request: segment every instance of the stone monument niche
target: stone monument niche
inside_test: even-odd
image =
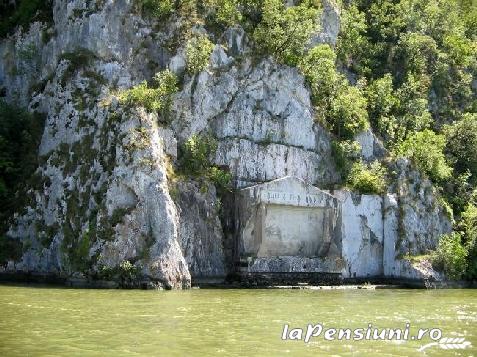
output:
[[[255,248],[257,257],[289,256],[308,257],[325,257],[329,251],[332,231],[332,220],[330,219],[333,213],[331,209],[314,207],[304,207],[288,205],[272,204],[263,204],[259,206],[258,224],[256,228],[256,237]]]
[[[341,211],[340,204],[337,198],[311,185],[305,184],[302,180],[292,177],[287,177],[277,180],[243,189],[237,195],[237,226],[236,259],[242,273],[340,273],[341,245],[340,229]]]

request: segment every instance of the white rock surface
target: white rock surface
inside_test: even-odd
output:
[[[384,228],[382,200],[381,196],[371,195],[356,195],[346,190],[332,192],[340,199],[342,207],[342,222],[341,226],[342,242],[342,256],[345,263],[345,266],[342,272],[343,277],[352,278],[360,277],[383,276],[383,247],[385,243],[383,234]]]

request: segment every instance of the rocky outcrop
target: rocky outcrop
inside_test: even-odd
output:
[[[442,205],[438,202],[438,194],[430,181],[412,167],[408,160],[401,159],[396,162],[397,180],[395,180],[397,193],[396,198],[399,209],[399,219],[398,223],[399,237],[396,248],[400,255],[411,255],[424,254],[427,250],[436,248],[439,237],[443,234],[448,233],[452,230],[451,218]],[[396,201],[390,201],[389,211]]]
[[[340,190],[332,192],[340,199],[342,206],[342,256],[345,266],[342,273],[343,277],[350,278],[383,277],[411,279],[441,279],[440,275],[429,266],[411,263],[412,256],[425,254],[435,247],[441,235],[447,233],[451,230],[451,221],[443,214],[442,209],[435,201],[435,196],[427,200],[417,197],[410,197],[408,192],[402,191],[398,194],[372,195],[358,195],[346,190]],[[413,182],[414,184],[429,185],[427,180]],[[414,204],[412,208],[408,206],[411,199]],[[417,215],[420,220],[413,220]],[[426,231],[421,231],[424,226]]]
[[[40,163],[29,191],[29,205],[17,213],[8,235],[21,241],[24,253],[20,260],[7,264],[8,271],[38,272],[76,278],[109,279],[115,276],[175,288],[189,287],[193,279],[225,276],[230,270],[231,233],[224,230],[220,218],[220,198],[213,186],[182,177],[175,181],[170,179],[168,171],[177,160],[179,146],[192,135],[208,133],[217,138],[218,148],[211,160],[214,165],[227,168],[232,175],[235,189],[290,176],[324,189],[340,182],[332,155],[330,134],[315,121],[308,88],[302,75],[294,68],[279,64],[270,58],[256,58],[244,30],[237,25],[220,34],[209,34],[215,45],[208,69],[194,75],[186,74],[185,45],[172,46],[180,20],[175,17],[167,23],[141,18],[132,0],[101,1],[55,0],[52,25],[33,23],[27,31],[18,30],[11,38],[0,41],[0,88],[8,101],[17,101],[30,109],[45,113],[46,123],[40,147]],[[373,272],[382,269],[382,263],[366,261],[366,252],[381,248],[386,229],[396,231],[396,254],[417,253],[435,245],[436,237],[448,228],[433,195],[430,184],[404,164],[399,164],[400,172],[396,186],[398,206],[390,198],[384,208],[393,224],[382,226],[377,217],[368,217],[368,202],[373,208],[383,204],[380,198],[364,198],[360,205],[347,195],[343,201],[350,212],[343,228],[349,240],[356,240],[345,253],[354,268],[345,270],[345,274],[364,271],[366,264]],[[117,92],[152,78],[155,73],[167,67],[181,78],[181,90],[175,95],[169,120],[118,103]],[[339,12],[332,2],[324,1],[321,32],[314,35],[312,43],[336,43],[339,26]],[[371,160],[386,154],[371,131],[358,136],[364,158]],[[295,259],[281,259],[291,269],[302,270]],[[204,28],[197,26],[192,31],[205,32]],[[225,207],[225,211],[233,213],[234,207]]]
[[[193,279],[205,281],[216,278],[222,278],[227,274],[224,247],[224,236],[222,226],[219,218],[220,202],[217,198],[216,192],[214,186],[209,184],[201,188],[199,184],[190,182],[184,182],[179,184],[177,188],[178,194],[177,202],[180,209],[179,214],[179,218],[180,226],[179,230],[180,244],[191,275]]]

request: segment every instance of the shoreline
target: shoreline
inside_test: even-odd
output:
[[[258,289],[281,290],[371,290],[394,289],[477,289],[477,282],[473,281],[431,281],[404,279],[394,278],[374,277],[367,279],[343,279],[339,283],[327,284],[318,284],[303,282],[289,283],[285,284],[247,281],[235,281],[226,282],[225,279],[213,281],[193,280],[192,285],[190,289]],[[53,274],[35,273],[12,273],[0,272],[0,285],[36,285],[83,289],[104,289],[145,290],[170,290],[163,287],[161,283],[148,281],[141,281],[123,282],[104,280],[95,280],[84,278],[61,277]]]

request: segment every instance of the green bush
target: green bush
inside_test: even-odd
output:
[[[477,206],[471,203],[467,205],[467,206],[461,215],[461,219],[457,226],[457,230],[461,234],[463,243],[468,253],[467,260],[467,266],[466,277],[469,279],[477,279]]]
[[[143,106],[146,110],[151,111],[156,111],[161,108],[161,104],[158,98],[156,89],[149,87],[146,81],[144,81],[139,84],[129,89],[119,93],[119,101],[124,104],[132,106],[138,105]]]
[[[172,14],[174,10],[174,5],[175,1],[171,0],[138,0],[139,5],[143,13],[147,15],[161,19],[165,18]]]
[[[131,282],[137,279],[138,276],[140,271],[138,267],[134,266],[129,260],[124,260],[126,261],[121,262],[118,270],[119,276],[123,283],[127,282]]]
[[[182,171],[190,175],[196,176],[201,175],[210,167],[210,157],[217,151],[217,142],[212,136],[204,136],[192,135],[184,144],[181,149],[181,158],[180,162]]]
[[[433,266],[442,271],[451,279],[460,279],[465,275],[468,264],[467,260],[468,252],[462,242],[461,235],[456,232],[442,236],[437,247],[436,251],[432,253],[431,259]]]
[[[219,190],[229,190],[232,177],[228,172],[217,167],[211,164],[210,159],[215,153],[217,149],[217,142],[213,137],[205,135],[202,136],[194,135],[187,140],[181,148],[180,153],[179,167],[182,174],[193,177],[206,179],[214,183]]]
[[[439,135],[430,130],[425,130],[411,135],[397,147],[393,155],[400,157],[406,157],[412,160],[418,169],[427,174],[430,178],[436,182],[441,182],[451,176],[452,172],[452,168],[448,165],[443,151],[446,143],[444,135]]]
[[[342,85],[337,91],[336,96],[332,102],[331,106],[329,122],[332,124],[333,130],[340,138],[351,139],[357,134],[365,130],[369,127],[367,107],[367,101],[360,87],[356,86]]]
[[[230,191],[231,187],[232,177],[231,173],[227,171],[214,166],[213,166],[208,169],[206,173],[206,177],[212,182],[213,182],[216,188],[220,191]]]
[[[273,55],[280,62],[293,66],[297,64],[303,55],[312,34],[318,30],[319,12],[319,2],[303,0],[298,6],[285,7],[283,0],[264,0],[262,7],[262,18],[260,24],[254,29],[253,38],[258,47],[264,52]]]
[[[307,55],[303,57],[299,64],[300,69],[310,86],[312,95],[312,102],[317,108],[317,119],[328,126],[338,138],[351,139],[358,133],[368,128],[367,100],[364,94],[363,89],[359,86],[351,86],[343,75],[337,72],[335,64],[336,56],[329,45],[318,45],[309,51]]]
[[[432,73],[435,68],[439,52],[435,41],[432,37],[418,33],[410,32],[401,35],[396,47],[392,65],[401,74],[397,77],[406,77],[407,74],[411,73],[415,75],[426,75]]]
[[[366,51],[369,46],[368,41],[365,35],[367,28],[365,14],[359,10],[355,4],[351,4],[350,6],[342,11],[341,18],[341,22],[340,35],[337,42],[337,51],[338,57],[346,66],[353,68],[359,64],[362,68],[355,68],[362,73],[368,72],[362,67],[366,67]]]
[[[165,115],[169,112],[172,101],[172,96],[178,89],[176,76],[168,70],[166,70],[156,74],[154,78],[154,86],[150,87],[145,80],[138,85],[119,93],[118,94],[119,101],[124,104],[132,106],[143,106],[147,111],[154,112],[159,112]]]
[[[445,151],[448,159],[453,166],[457,174],[462,174],[468,171],[471,175],[469,178],[474,185],[477,181],[477,114],[465,113],[461,119],[446,127],[444,131],[446,139]]]
[[[359,143],[355,141],[351,140],[345,140],[341,141],[332,141],[332,155],[342,178],[345,180],[348,176],[352,167],[353,162],[354,162],[359,158],[361,151],[361,147]]]
[[[212,42],[208,39],[206,35],[197,35],[188,41],[186,48],[186,63],[187,71],[191,74],[195,74],[204,70],[208,67],[209,63],[210,56],[213,50],[214,46]]]
[[[329,108],[332,100],[335,95],[337,89],[343,81],[345,79],[336,71],[336,55],[331,47],[326,44],[322,44],[311,49],[303,58],[298,65],[300,69],[311,88],[312,100],[313,104],[321,108]]]
[[[421,79],[411,74],[406,79],[402,86],[395,92],[399,100],[399,106],[395,117],[398,119],[398,129],[395,141],[399,142],[407,138],[409,134],[429,128],[432,121],[431,115],[429,111],[428,94],[428,86],[425,79],[421,78]]]
[[[371,121],[376,131],[385,141],[388,147],[392,148],[404,140],[412,133],[423,130],[429,127],[432,121],[431,115],[428,109],[429,106],[427,96],[427,84],[422,81],[417,80],[415,76],[411,74],[406,79],[404,83],[395,91],[393,87],[393,77],[389,74],[385,74],[384,76],[373,81],[366,87],[365,92],[368,102],[368,109]]]
[[[411,130],[416,116],[419,127],[423,119],[429,121],[431,113],[435,120],[442,122],[456,119],[465,111],[475,111],[477,107],[475,86],[472,89],[472,78],[475,78],[477,67],[475,28],[477,9],[475,2],[469,1],[420,0],[412,1],[399,1],[385,0],[375,1],[361,0],[354,2],[349,2],[342,11],[342,24],[337,46],[339,57],[345,65],[371,81],[382,77],[387,73],[391,73],[395,87],[401,87],[411,78],[422,87],[420,94],[412,93],[403,104],[399,113],[393,113],[394,117],[386,116],[382,118],[398,121],[398,129],[406,135],[405,131]],[[428,98],[433,98],[430,106],[427,102]],[[400,129],[401,123],[405,126],[404,130]]]
[[[352,165],[348,178],[347,185],[349,188],[362,194],[381,194],[385,193],[386,187],[386,170],[380,163],[376,161],[369,165],[367,165],[360,161],[358,161]]]
[[[209,11],[209,15],[213,20],[215,22],[224,26],[232,26],[238,23],[242,20],[242,15],[239,8],[240,4],[240,0],[204,0],[204,4],[205,8]]]
[[[371,82],[365,91],[368,102],[368,111],[370,118],[370,120],[374,127],[377,134],[387,141],[391,141],[393,142],[397,139],[398,127],[399,123],[395,115],[396,110],[399,106],[400,101],[393,88],[393,81],[392,76],[388,73],[382,77]]]

